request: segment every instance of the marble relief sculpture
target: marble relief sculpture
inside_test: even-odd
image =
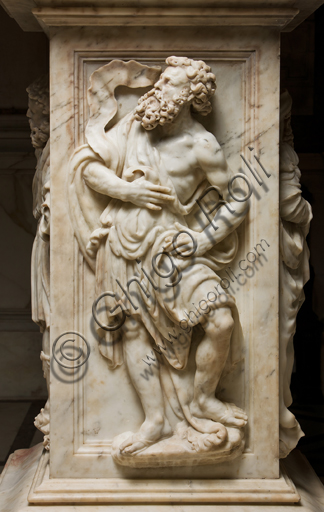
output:
[[[290,122],[291,116],[292,99],[286,91],[281,97],[280,162],[280,238],[279,242],[280,252],[280,309],[279,314],[280,336],[280,417],[280,457],[286,457],[297,444],[300,438],[304,435],[294,415],[287,409],[292,403],[292,398],[290,390],[290,382],[294,360],[293,338],[296,330],[296,320],[297,314],[304,301],[303,287],[309,278],[309,251],[306,241],[312,217],[311,205],[302,196],[300,182],[301,173],[298,167],[299,160],[293,145],[293,135]]]
[[[126,363],[131,381],[141,401],[146,418],[138,432],[123,433],[113,442],[113,455],[120,464],[146,466],[154,465],[147,457],[157,449],[166,454],[173,443],[186,440],[186,452],[203,454],[199,463],[215,462],[217,456],[224,459],[234,452],[241,453],[247,416],[243,410],[231,403],[224,403],[214,395],[229,357],[231,343],[241,335],[239,318],[234,298],[223,291],[218,271],[234,259],[238,246],[236,230],[246,214],[246,204],[234,201],[228,192],[228,182],[232,175],[218,141],[192,115],[192,111],[207,115],[211,110],[210,100],[216,89],[215,76],[204,62],[181,57],[169,57],[165,72],[134,62],[113,61],[93,73],[89,93],[90,116],[86,131],[87,143],[76,150],[71,160],[69,194],[71,218],[81,251],[96,276],[96,294],[98,298],[94,306],[94,314],[101,333],[107,331],[100,343],[100,351],[107,360],[110,370]],[[154,87],[140,98],[136,108],[119,119],[114,91],[119,84],[134,88],[149,86],[155,82]],[[210,185],[217,198],[214,214],[218,226],[199,215],[197,201]],[[143,365],[151,360],[156,362],[148,380],[143,377]],[[198,315],[193,305],[204,301],[210,312],[206,315]],[[169,406],[179,421],[173,429],[165,412]],[[103,306],[105,315],[95,313]]]
[[[49,398],[34,422],[44,435],[44,444],[14,453],[4,468],[0,491],[0,510],[19,511],[75,510],[188,510],[321,510],[323,490],[298,452],[281,461],[297,444],[303,432],[289,408],[296,316],[303,301],[303,287],[308,278],[308,249],[306,240],[312,213],[301,192],[298,158],[293,148],[290,121],[291,100],[287,94],[282,97],[280,139],[279,135],[280,33],[292,30],[317,8],[316,1],[284,0],[277,2],[205,2],[204,8],[197,2],[124,2],[94,1],[70,2],[39,0],[35,9],[27,2],[2,0],[11,16],[26,30],[45,30],[50,42],[50,140],[49,135],[49,86],[46,78],[29,86],[29,116],[37,162],[33,191],[37,231],[32,254],[32,314],[43,335],[41,357]]]
[[[50,216],[50,153],[49,130],[49,92],[48,75],[37,80],[28,87],[29,107],[27,114],[31,130],[31,138],[37,160],[36,170],[33,182],[33,213],[38,222],[35,240],[33,245],[31,281],[32,287],[32,319],[39,326],[42,333],[42,349],[40,357],[42,362],[44,375],[47,385],[48,399],[44,407],[35,419],[35,426],[44,433],[44,446],[49,451],[50,441],[49,433],[50,427],[50,413],[49,409],[50,389],[49,381],[50,377],[50,256],[49,252]]]

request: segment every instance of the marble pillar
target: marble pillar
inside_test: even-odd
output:
[[[34,9],[12,10],[21,24],[33,15],[50,37],[50,133],[47,129],[44,82],[39,82],[31,96],[29,114],[38,163],[34,186],[38,231],[33,254],[33,316],[43,332],[42,360],[49,393],[48,402],[35,421],[45,435],[43,451],[27,496],[32,511],[50,504],[63,511],[73,504],[97,504],[95,509],[125,503],[132,507],[184,504],[212,511],[237,501],[262,511],[263,504],[298,506],[300,495],[287,466],[279,463],[294,449],[303,433],[287,407],[292,403],[289,388],[293,359],[292,343],[296,316],[303,299],[303,287],[308,278],[308,251],[306,239],[312,214],[309,204],[301,197],[298,165],[290,125],[291,99],[287,93],[280,98],[280,30],[291,29],[309,13],[300,2],[266,2],[252,7],[244,2],[209,3],[199,8],[195,2],[167,5],[141,2],[140,6],[119,7],[108,2],[83,3],[81,7],[39,1]]]

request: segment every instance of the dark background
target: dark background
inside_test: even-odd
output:
[[[41,348],[41,337],[36,326],[31,322],[30,283],[30,258],[36,223],[32,215],[32,182],[35,166],[35,159],[29,136],[29,126],[26,118],[27,102],[26,88],[38,77],[48,72],[48,39],[43,33],[24,33],[0,6],[0,236],[2,243],[0,256],[0,471],[10,453],[19,448],[26,448],[41,441],[43,436],[34,429],[33,421],[46,399],[46,388],[42,373],[39,356]],[[322,371],[324,365],[323,338],[324,304],[324,245],[322,233],[324,216],[324,5],[291,33],[282,33],[281,62],[281,90],[288,89],[293,99],[292,125],[295,139],[295,149],[299,155],[304,197],[311,203],[314,215],[308,240],[311,253],[311,278],[305,287],[306,300],[299,313],[295,338],[295,365],[292,379],[293,409],[306,435],[299,445],[324,483],[324,411]]]
[[[324,5],[292,32],[282,34],[281,55],[281,87],[289,91],[293,99],[292,126],[294,134],[295,149],[300,158],[301,180],[304,197],[310,202],[314,216],[307,242],[311,250],[310,265],[311,277],[305,288],[306,299],[297,317],[297,329],[294,340],[295,350],[295,366],[292,378],[292,391],[294,402],[291,409],[297,417],[306,435],[299,443],[299,447],[305,454],[320,477],[324,480],[324,432],[323,379],[324,356],[323,349],[324,292],[324,238],[323,233],[324,211],[324,85]]]

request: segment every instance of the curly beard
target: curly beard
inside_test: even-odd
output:
[[[33,116],[33,113],[29,110],[27,114],[29,118],[29,123],[31,132],[31,136],[32,144],[35,149],[40,149],[44,148],[49,138],[49,123],[46,119],[42,119],[38,116]],[[34,118],[34,117],[36,117],[36,122]]]
[[[169,101],[165,101],[160,90],[153,88],[153,89],[140,98],[134,115],[136,120],[141,121],[141,125],[147,130],[151,130],[160,125],[162,126],[167,123],[171,123],[179,113],[183,104],[188,100],[190,93],[185,94],[181,94]]]

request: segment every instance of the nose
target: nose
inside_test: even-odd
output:
[[[155,83],[154,87],[157,89],[161,90],[161,80],[162,79],[158,80],[159,81]]]

